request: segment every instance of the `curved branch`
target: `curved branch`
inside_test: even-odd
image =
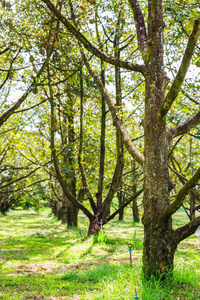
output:
[[[178,95],[190,64],[200,33],[200,19],[196,20],[195,19],[193,30],[188,41],[187,45],[181,64],[178,72],[173,83],[172,84],[170,89],[167,95],[166,96],[165,100],[160,109],[158,116],[162,118],[164,118],[167,114],[174,102]]]
[[[58,200],[58,201],[62,202],[62,198],[58,193],[56,190],[56,189],[52,182],[51,183],[52,190],[54,194]],[[45,195],[45,197],[46,197],[46,196]]]
[[[13,112],[13,114],[24,112],[32,109],[40,105],[48,100],[49,99],[45,99],[40,102],[30,107],[24,109],[18,110]]]
[[[179,173],[169,164],[169,167],[172,171],[173,172],[176,174],[180,181],[183,185],[187,182],[188,182],[188,180],[183,174]],[[190,193],[200,204],[200,196],[197,190],[193,189],[192,190],[191,188]]]
[[[131,70],[142,73],[144,75],[146,71],[146,67],[143,65],[136,64],[129,62],[117,59],[113,57],[102,52],[98,49],[90,42],[89,42],[83,34],[78,31],[76,27],[72,25],[70,21],[66,19],[52,3],[48,0],[42,0],[56,17],[60,20],[73,35],[83,44],[86,49],[92,53],[97,57],[110,64],[119,66],[126,69]]]
[[[167,131],[168,139],[171,140],[171,139],[180,135],[182,135],[186,133],[192,128],[200,123],[200,111],[193,116],[183,123],[177,126],[172,128]]]

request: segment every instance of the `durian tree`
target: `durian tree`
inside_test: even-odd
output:
[[[196,186],[200,178],[200,167],[196,166],[195,171],[170,202],[170,192],[174,186],[170,180],[168,163],[169,143],[175,138],[186,133],[199,124],[200,113],[196,107],[191,115],[186,112],[184,121],[173,127],[167,127],[167,119],[173,106],[178,102],[180,92],[190,64],[197,52],[197,44],[200,32],[200,16],[196,6],[190,6],[194,13],[183,22],[191,23],[186,27],[189,34],[183,38],[184,42],[184,47],[181,47],[182,55],[178,57],[178,69],[175,75],[174,79],[170,79],[164,68],[165,42],[169,43],[168,35],[173,34],[173,30],[167,31],[167,26],[172,27],[168,23],[169,16],[164,20],[163,4],[167,7],[169,3],[161,0],[149,1],[146,7],[146,2],[131,0],[127,3],[123,3],[127,9],[132,9],[132,20],[135,24],[135,31],[137,35],[138,47],[141,55],[137,62],[128,60],[116,58],[109,53],[101,51],[84,29],[77,27],[65,13],[65,9],[57,9],[51,0],[42,0],[53,14],[64,24],[66,32],[73,34],[79,42],[83,60],[88,71],[103,94],[106,100],[112,115],[114,125],[120,130],[124,144],[128,151],[143,168],[144,172],[144,193],[143,202],[144,212],[143,216],[144,234],[143,269],[146,276],[162,274],[164,278],[167,271],[173,267],[174,254],[178,244],[193,233],[200,224],[200,216],[181,227],[174,230],[172,226],[172,216],[179,209],[190,190]],[[97,73],[91,65],[88,59],[89,53],[109,64],[141,74],[145,79],[144,114],[143,126],[144,130],[144,153],[140,152],[134,145],[128,132],[121,120],[114,102]],[[114,1],[109,1],[110,7],[117,5]],[[98,1],[89,4],[98,5]],[[170,48],[167,53],[170,59]],[[106,220],[106,213],[102,217]]]

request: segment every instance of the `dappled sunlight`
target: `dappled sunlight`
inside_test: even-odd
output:
[[[67,228],[49,215],[49,208],[38,214],[22,211],[11,211],[7,217],[0,218],[0,238],[0,270],[1,292],[0,297],[4,295],[5,299],[20,300],[25,293],[28,300],[29,295],[38,295],[41,290],[43,299],[53,299],[110,300],[115,295],[113,299],[131,299],[135,287],[141,299],[145,290],[145,295],[151,295],[153,287],[142,283],[141,268],[142,263],[143,231],[142,223],[135,225],[128,221],[119,222],[115,220],[105,225],[99,236],[87,236],[88,221],[80,214],[79,228]],[[200,278],[200,269],[199,254],[200,244],[198,239],[194,235],[180,243],[175,254],[175,273],[183,274],[176,278],[188,294],[194,289],[194,295],[198,295],[198,290],[194,286],[199,286],[199,282],[192,280],[193,276]],[[167,295],[168,289],[156,286],[155,291],[159,289],[159,294]],[[130,263],[128,242],[132,242],[132,267]],[[188,221],[181,211],[182,222]],[[173,290],[178,291],[178,286],[175,282]],[[21,212],[23,217],[19,217]]]

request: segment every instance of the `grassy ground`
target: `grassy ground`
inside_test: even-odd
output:
[[[141,268],[143,231],[142,225],[132,224],[129,215],[124,222],[114,221],[106,225],[103,232],[97,237],[86,237],[88,223],[85,217],[80,214],[80,227],[68,229],[58,221],[54,219],[49,210],[45,210],[38,215],[33,211],[16,210],[10,212],[5,216],[0,216],[0,299],[24,299],[85,299],[105,300],[116,299],[132,300],[135,296],[135,288],[140,299],[146,300],[167,299],[186,299],[195,300],[200,299],[200,242],[194,235],[180,244],[176,253],[174,279],[164,284],[153,280],[149,282],[142,281]],[[181,226],[186,219],[181,211],[174,218],[174,226]],[[130,267],[129,260],[128,242],[133,242],[133,263]]]

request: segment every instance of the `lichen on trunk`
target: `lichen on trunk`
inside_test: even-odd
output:
[[[148,30],[147,58],[146,62],[148,70],[146,77],[145,113],[144,124],[144,142],[145,146],[144,153],[145,158],[144,165],[144,196],[143,200],[144,212],[143,218],[144,230],[144,240],[143,267],[144,273],[148,276],[152,275],[157,276],[159,272],[164,274],[167,269],[173,262],[173,256],[170,238],[172,230],[171,219],[164,223],[160,222],[159,217],[165,206],[169,205],[169,185],[168,162],[168,146],[166,132],[166,120],[160,120],[157,116],[158,111],[164,100],[165,93],[166,79],[163,70],[163,20],[162,1],[149,1]]]

